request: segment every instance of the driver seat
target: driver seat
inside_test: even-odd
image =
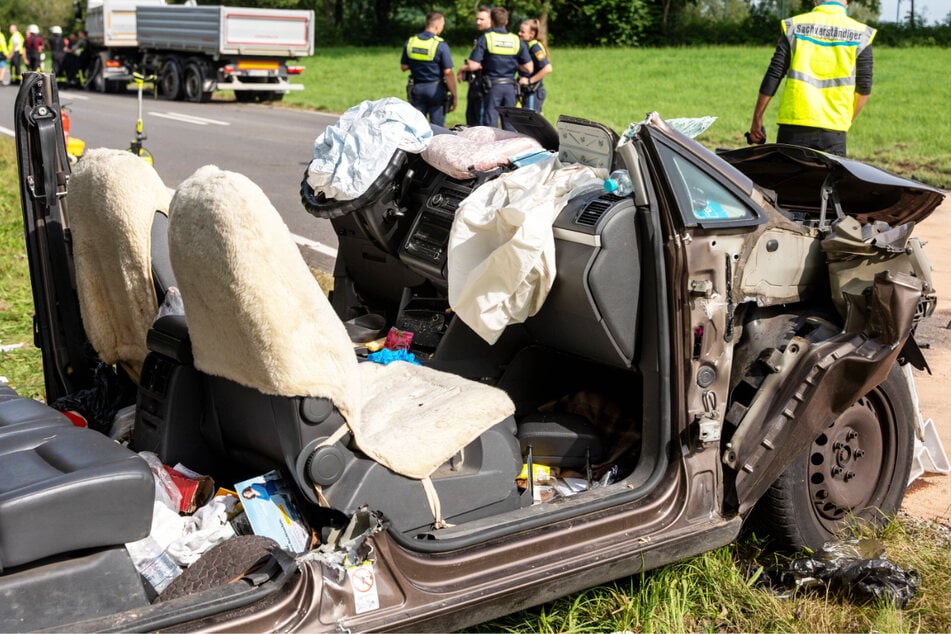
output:
[[[351,514],[363,505],[383,511],[397,530],[409,532],[485,516],[521,506],[515,481],[521,465],[511,399],[502,390],[425,367],[400,362],[386,366],[358,362],[345,328],[298,251],[283,220],[260,189],[246,177],[207,165],[181,184],[171,203],[169,233],[170,255],[184,303],[195,368],[205,375],[206,407],[201,431],[215,450],[249,470],[281,469],[310,501]]]

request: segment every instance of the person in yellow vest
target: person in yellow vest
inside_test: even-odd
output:
[[[873,72],[872,42],[877,30],[847,16],[847,1],[817,1],[813,11],[782,20],[782,34],[759,90],[748,138],[751,143],[762,143],[765,139],[763,115],[782,78],[786,78],[777,116],[778,129],[777,142],[807,147],[842,156],[846,156],[846,134],[854,120],[865,105],[871,92]]]
[[[529,19],[522,22],[519,29],[518,35],[526,44],[532,59],[533,69],[530,73],[519,73],[519,81],[521,96],[521,107],[541,113],[543,103],[546,97],[546,92],[542,81],[553,69],[549,57],[545,37],[541,34],[540,24],[537,19]]]
[[[503,7],[494,7],[490,13],[492,27],[477,39],[474,49],[469,55],[467,64],[470,70],[477,71],[482,70],[485,92],[483,99],[483,114],[482,125],[498,127],[500,119],[498,107],[515,107],[517,100],[516,72],[520,70],[529,74],[533,68],[527,45],[518,36],[507,31],[509,12]],[[504,121],[502,128],[514,130],[510,122]]]
[[[401,71],[410,71],[410,77],[407,89],[408,100],[414,107],[428,117],[432,125],[444,126],[447,111],[455,111],[457,104],[457,89],[450,49],[447,43],[439,36],[445,25],[444,15],[436,10],[426,15],[426,26],[424,31],[409,38],[404,46],[401,61]]]
[[[10,70],[11,81],[19,81],[21,70],[21,65],[25,59],[24,40],[23,35],[20,33],[16,24],[11,24],[9,28],[10,37],[8,43],[7,54],[7,58],[10,63]]]
[[[9,78],[7,57],[8,55],[8,47],[6,38],[2,31],[0,31],[0,85],[9,85],[10,81]]]

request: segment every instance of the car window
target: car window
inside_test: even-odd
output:
[[[678,204],[687,222],[692,224],[691,220],[703,223],[721,221],[731,222],[756,219],[757,215],[751,207],[744,203],[742,199],[701,169],[686,159],[661,146],[658,149],[670,178]]]

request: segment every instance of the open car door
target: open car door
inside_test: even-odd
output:
[[[81,321],[72,260],[71,239],[65,205],[66,188],[70,175],[56,82],[51,74],[26,73],[15,103],[15,134],[24,227],[35,311],[34,320],[34,343],[42,352],[47,402],[91,386],[95,354],[89,344]]]

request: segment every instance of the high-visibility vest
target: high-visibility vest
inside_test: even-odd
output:
[[[5,37],[1,31],[0,34],[0,57],[5,57],[8,55],[9,51],[7,47],[7,42]]]
[[[848,17],[845,6],[837,2],[824,2],[809,13],[795,16],[782,22],[782,28],[790,46],[790,63],[777,117],[778,124],[797,125],[844,131],[848,130],[852,123],[856,77],[856,58],[874,39],[876,30]]]
[[[491,54],[509,56],[514,56],[518,54],[520,47],[520,38],[515,34],[490,31],[485,33],[487,52]]]
[[[409,38],[406,45],[407,57],[412,60],[417,61],[434,61],[438,46],[443,41],[442,37],[434,36],[425,40],[415,35]]]
[[[17,32],[12,34],[10,38],[8,52],[11,54],[18,52],[22,57],[25,53],[24,48],[24,39],[21,33]]]

